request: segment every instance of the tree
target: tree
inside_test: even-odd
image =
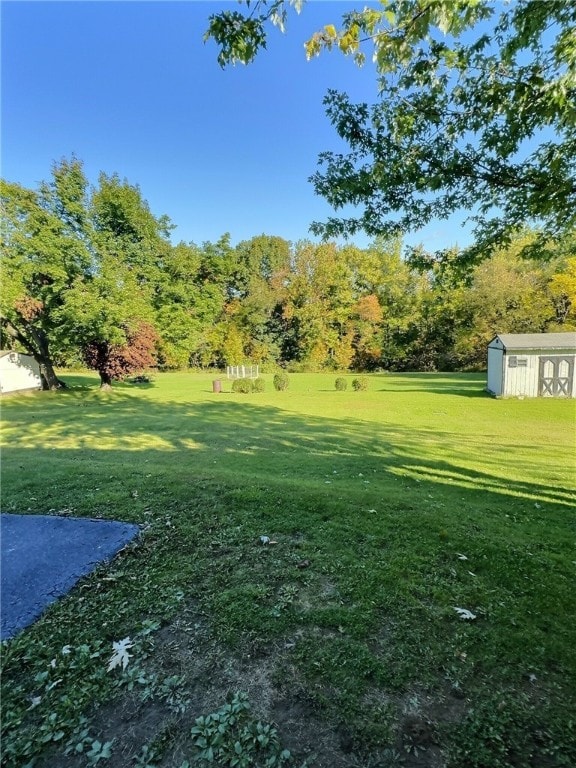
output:
[[[225,365],[230,350],[225,350],[226,329],[230,321],[230,303],[236,300],[234,273],[236,268],[236,253],[230,242],[230,234],[226,233],[214,243],[205,241],[202,245],[200,265],[195,282],[198,289],[198,299],[194,311],[201,323],[202,335],[199,346],[194,351],[194,360],[201,365]],[[236,345],[234,354],[240,354]]]
[[[372,296],[377,298],[382,316],[380,320],[367,325],[361,314],[358,315],[360,335],[355,340],[356,354],[354,364],[360,369],[366,365],[370,367],[401,368],[408,364],[410,342],[420,318],[422,293],[428,286],[426,277],[414,270],[402,257],[402,239],[379,237],[366,250],[348,246],[343,250],[354,275],[354,285],[357,298]]]
[[[235,266],[233,278],[233,293],[243,298],[250,293],[254,283],[265,283],[269,286],[273,281],[275,276],[289,265],[291,255],[289,242],[280,237],[263,234],[241,242],[235,248]]]
[[[378,298],[375,294],[361,296],[352,311],[355,322],[355,336],[353,344],[356,356],[354,363],[357,368],[366,369],[380,365],[382,353],[381,326],[383,319],[383,311]]]
[[[157,335],[153,330],[155,305],[165,282],[166,263],[171,247],[168,241],[169,221],[164,217],[157,218],[150,211],[138,188],[114,176],[100,174],[98,187],[92,191],[88,212],[92,222],[91,245],[94,256],[93,268],[80,280],[75,280],[68,290],[58,317],[61,326],[73,335],[85,361],[99,372],[103,389],[111,386],[112,381],[153,364]]]
[[[457,249],[450,249],[442,260],[432,260],[424,274],[420,269],[412,268],[411,274],[418,287],[414,299],[414,305],[410,317],[398,339],[398,347],[403,352],[402,367],[414,370],[454,370],[458,368],[458,361],[455,351],[455,344],[457,333],[466,323],[470,314],[467,310],[468,283],[471,278],[463,275],[458,263],[459,253]]]
[[[69,334],[73,334],[82,359],[100,374],[102,388],[109,388],[113,381],[122,379],[141,368],[148,368],[154,363],[151,354],[157,339],[152,332],[154,314],[150,299],[150,291],[140,285],[137,276],[124,264],[117,253],[107,253],[101,244],[99,252],[97,271],[84,280],[76,282],[68,291],[58,316],[62,328]],[[137,365],[140,358],[144,361],[142,365]],[[154,345],[148,342],[154,337]]]
[[[170,226],[166,217],[154,218],[138,189],[115,176],[100,175],[98,186],[90,191],[80,161],[74,158],[54,164],[50,182],[41,184],[38,191],[27,190],[17,185],[2,181],[2,254],[3,290],[0,308],[3,332],[36,358],[40,365],[45,387],[55,390],[60,384],[54,371],[54,357],[65,358],[72,352],[77,356],[95,345],[101,348],[118,349],[135,344],[134,335],[143,323],[153,324],[155,307],[166,274],[165,262],[171,248],[167,236]]]
[[[108,340],[94,341],[89,342],[83,349],[83,356],[88,367],[97,370],[101,379],[101,388],[110,389],[113,380],[122,380],[135,373],[143,371],[154,365],[156,360],[155,349],[158,340],[158,336],[153,326],[144,322],[139,322],[132,328],[124,328],[125,342],[121,344],[114,344]]]
[[[152,213],[138,186],[130,184],[127,180],[121,180],[117,174],[109,175],[100,172],[98,186],[93,192],[90,203],[94,232],[98,240],[98,247],[116,255],[120,262],[126,266],[134,276],[138,284],[149,291],[152,299],[161,290],[166,260],[170,251],[169,235],[173,227],[168,217],[164,215],[157,217]]]
[[[54,355],[63,353],[76,345],[73,333],[66,332],[60,321],[60,314],[65,303],[67,293],[75,282],[83,280],[93,267],[93,254],[90,244],[90,225],[86,213],[88,184],[79,161],[74,158],[54,164],[51,182],[42,184],[36,192],[5,181],[0,182],[2,209],[2,270],[3,288],[0,306],[2,327],[6,335],[39,362],[44,389],[56,389],[62,386],[54,370]]]
[[[464,285],[458,282],[458,274],[451,275],[445,272],[435,293],[438,319],[450,319],[450,328],[448,342],[454,367],[482,369],[486,364],[486,347],[490,340],[498,333],[537,333],[546,331],[550,320],[554,315],[553,305],[546,291],[546,286],[549,280],[548,265],[522,259],[521,254],[537,236],[535,232],[526,231],[517,236],[509,246],[499,249],[488,259],[477,265]]]
[[[287,276],[285,297],[282,308],[282,316],[285,323],[283,346],[283,360],[294,360],[310,368],[331,367],[342,367],[344,348],[349,347],[349,320],[355,300],[351,270],[341,251],[334,243],[316,244],[303,240],[295,246],[290,272]]]
[[[180,242],[170,250],[166,257],[162,289],[156,297],[156,321],[160,334],[158,346],[158,362],[163,369],[174,369],[185,368],[190,365],[192,356],[201,344],[203,323],[201,315],[206,303],[202,301],[202,291],[198,283],[198,275],[200,268],[202,255],[197,245]]]
[[[285,293],[285,277],[290,267],[291,251],[289,242],[279,237],[269,236],[263,234],[239,243],[235,250],[235,268],[229,292],[238,299],[233,304],[234,323],[244,336],[246,356],[253,362],[260,364],[277,360],[280,353],[282,330],[280,319],[280,309]]]
[[[555,312],[554,325],[556,326],[553,330],[576,330],[576,257],[572,257],[567,259],[565,264],[561,270],[553,275],[548,285],[548,292],[551,298]]]
[[[364,47],[371,46],[379,79],[380,97],[376,105],[353,104],[347,95],[331,89],[325,99],[328,115],[338,134],[351,148],[347,155],[327,151],[320,156],[320,169],[311,179],[316,191],[337,210],[352,204],[358,211],[357,215],[313,223],[312,232],[327,237],[352,235],[361,230],[373,236],[413,230],[462,210],[474,224],[475,244],[459,256],[471,260],[488,255],[497,245],[510,242],[517,230],[530,222],[541,230],[541,236],[531,244],[531,251],[542,256],[546,245],[576,226],[576,3],[563,0],[519,0],[503,7],[485,0],[386,0],[380,9],[369,8],[344,14],[341,30],[329,23],[305,44],[308,58],[334,47],[364,63]],[[266,22],[283,27],[289,3],[279,1],[255,4],[246,16],[229,10],[212,16],[207,34],[220,45],[219,63],[250,62],[266,42]]]

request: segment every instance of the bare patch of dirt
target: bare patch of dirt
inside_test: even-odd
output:
[[[465,702],[446,696],[440,701],[418,693],[400,698],[375,689],[366,699],[367,711],[376,707],[397,713],[389,744],[380,747],[363,745],[361,736],[342,723],[329,722],[324,714],[309,696],[295,666],[290,663],[290,655],[298,637],[276,642],[244,656],[233,654],[214,640],[207,622],[193,607],[183,612],[178,619],[155,633],[153,653],[141,663],[143,679],[112,701],[88,714],[92,737],[103,743],[113,741],[112,756],[104,762],[107,768],[126,768],[147,754],[152,765],[162,768],[178,768],[195,754],[190,730],[198,717],[218,710],[234,692],[243,691],[247,694],[255,717],[276,727],[283,747],[291,751],[298,766],[307,758],[313,768],[390,768],[397,765],[406,768],[443,768],[445,761],[437,742],[437,725],[457,721],[464,716]],[[64,756],[61,752],[38,762],[38,768],[85,768],[88,759],[82,754]],[[327,599],[334,597],[326,584]]]

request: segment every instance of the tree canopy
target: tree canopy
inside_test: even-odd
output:
[[[475,244],[459,257],[478,260],[509,240],[527,224],[539,229],[540,236],[529,243],[533,254],[544,257],[551,242],[574,230],[576,217],[576,3],[565,0],[517,0],[509,5],[480,0],[383,0],[378,8],[370,7],[344,14],[340,27],[329,22],[304,45],[309,59],[327,49],[338,49],[362,65],[371,51],[380,93],[375,104],[354,104],[347,94],[331,89],[325,97],[327,113],[339,136],[349,145],[349,153],[323,152],[311,180],[315,190],[338,211],[352,205],[353,214],[312,223],[312,233],[325,237],[350,236],[362,230],[371,236],[388,235],[419,229],[431,221],[462,212],[474,225]],[[249,63],[265,45],[268,23],[284,28],[290,5],[300,10],[303,2],[246,2],[246,13],[227,10],[211,16],[206,36],[220,45],[219,64]]]

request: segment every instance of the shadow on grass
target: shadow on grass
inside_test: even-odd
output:
[[[100,384],[97,375],[90,379],[83,373],[75,374],[67,372],[60,377],[66,384],[67,390],[78,391],[92,391],[100,388]],[[128,390],[135,391],[133,390],[151,389],[155,387],[154,377],[149,378],[137,376],[137,377],[127,379],[123,381],[115,381],[113,385],[113,389],[123,391]]]
[[[474,398],[490,398],[491,396],[486,390],[486,374],[455,374],[433,373],[403,373],[396,382],[388,375],[384,374],[381,378],[388,378],[390,385],[379,388],[379,391],[398,392],[418,391],[439,394],[453,395]],[[380,379],[380,375],[375,375],[374,379]]]
[[[459,494],[466,488],[469,500],[481,507],[489,504],[488,492],[510,502],[514,497],[574,506],[573,489],[535,480],[541,467],[534,435],[523,445],[490,443],[441,428],[408,428],[402,423],[372,424],[349,417],[344,420],[299,415],[274,407],[228,399],[199,403],[141,401],[132,388],[126,386],[105,397],[87,395],[82,390],[71,390],[43,402],[41,397],[21,405],[12,402],[4,407],[4,421],[9,432],[12,411],[18,416],[10,447],[4,449],[4,472],[9,474],[13,456],[15,461],[44,461],[62,466],[67,456],[77,463],[90,455],[90,462],[106,462],[106,453],[117,463],[131,465],[144,459],[153,464],[169,461],[178,468],[224,475],[231,484],[246,482],[249,477],[296,486],[306,483],[338,485],[340,471],[361,477],[365,471],[377,476],[363,480],[385,493],[401,477],[442,486],[444,494]],[[74,472],[65,484],[74,484]],[[21,429],[27,420],[30,429]]]
[[[418,392],[461,396],[471,398],[490,398],[491,396],[486,390],[486,376],[482,374],[407,373],[400,374],[370,374],[370,380],[369,391],[374,391],[395,393]],[[354,374],[346,374],[344,378],[349,383],[346,392],[353,391],[351,382],[355,378]],[[325,388],[318,390],[325,393],[337,391],[335,386],[331,388]],[[385,386],[379,386],[380,382],[385,382]],[[336,373],[334,378],[339,378]],[[356,378],[362,378],[359,374]]]

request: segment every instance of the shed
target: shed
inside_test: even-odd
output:
[[[0,394],[19,391],[37,390],[42,388],[42,383],[39,365],[33,357],[29,355],[13,351],[0,351]]]
[[[488,344],[488,359],[487,390],[494,395],[504,397],[576,397],[576,332],[558,333],[512,334],[498,334]]]

